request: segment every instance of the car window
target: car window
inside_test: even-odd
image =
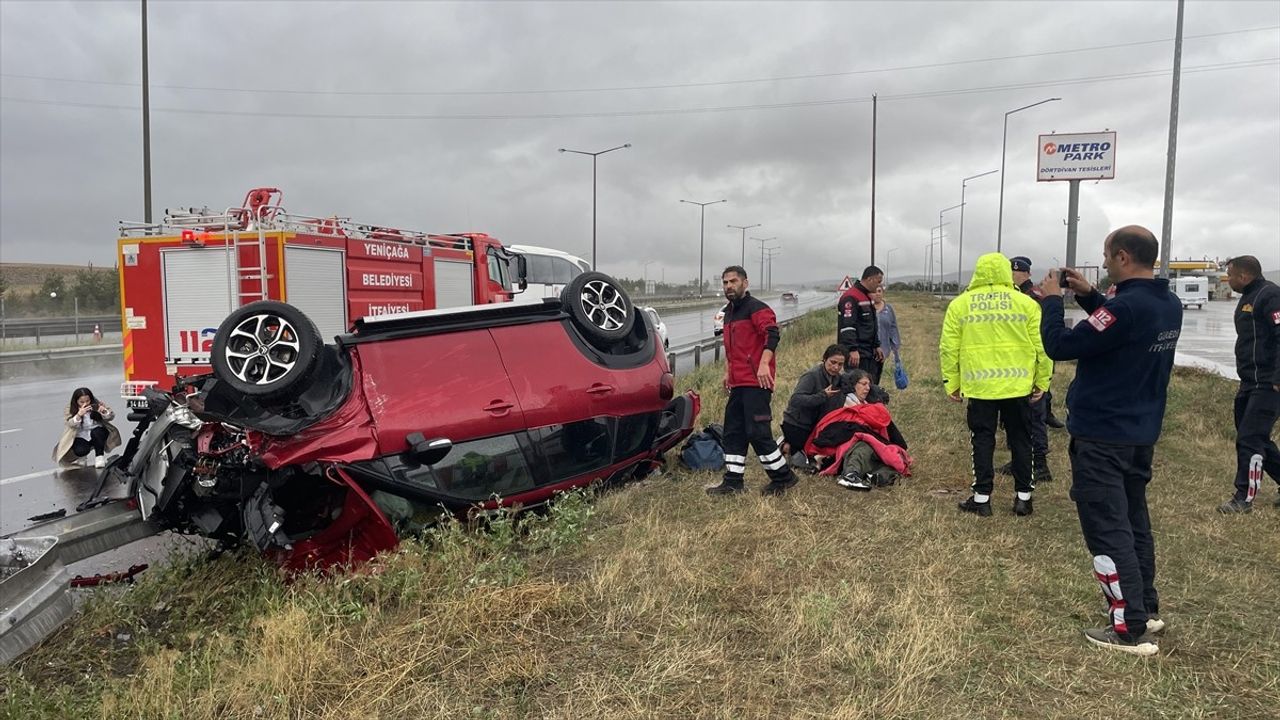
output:
[[[577,275],[581,274],[578,270],[577,266],[564,259],[558,258],[551,258],[554,269],[555,284],[567,284],[573,280]]]
[[[618,423],[614,455],[614,462],[619,462],[632,457],[652,445],[658,417],[656,413],[649,413],[621,418]]]
[[[548,481],[553,483],[595,471],[611,464],[613,419],[609,418],[595,418],[567,424],[547,426],[536,431],[538,445],[549,469]]]
[[[499,283],[504,289],[508,290],[512,289],[509,268],[507,259],[499,256],[495,250],[491,249],[488,252],[488,267],[489,277],[491,281]]]
[[[456,444],[444,459],[431,467],[433,489],[460,498],[479,501],[488,499],[495,494],[505,496],[531,489],[535,486],[533,475],[517,435],[504,435]]]
[[[525,255],[527,262],[527,279],[529,283],[550,284],[555,283],[552,259],[546,256],[529,254]]]

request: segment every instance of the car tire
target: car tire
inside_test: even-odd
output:
[[[318,363],[324,344],[315,324],[301,311],[286,303],[268,300],[251,303],[236,309],[220,324],[214,338],[211,361],[215,377],[238,392],[259,400],[293,399],[304,390]]]
[[[627,337],[633,329],[636,317],[632,303],[626,292],[615,279],[603,273],[593,271],[584,273],[573,279],[561,293],[562,306],[583,334],[593,341],[611,343]]]

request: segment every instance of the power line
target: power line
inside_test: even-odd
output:
[[[1172,42],[1173,38],[1157,39],[1052,51],[879,68],[758,78],[699,82],[606,87],[512,90],[428,90],[422,91],[302,90],[290,88],[269,89],[153,84],[152,88],[175,90],[209,92],[230,92],[282,95],[361,96],[367,97],[378,96],[400,97],[572,94],[607,92],[640,91],[742,85],[865,75],[1034,58],[1142,46]],[[19,79],[106,86],[140,87],[140,83],[5,73],[0,73],[0,77]],[[1280,30],[1279,25],[1185,36],[1183,40],[1198,39]]]
[[[697,114],[858,104],[871,102],[871,97],[850,97],[778,103],[704,107],[606,111],[562,112],[507,114],[390,114],[308,113],[285,111],[246,111],[188,108],[151,108],[153,112],[240,117],[267,117],[300,119],[397,120],[425,121],[430,120],[528,120],[631,117]],[[881,101],[899,101],[1024,89],[1054,87],[1166,76],[1171,74],[1172,70],[1151,70],[1108,75],[964,88],[878,96]],[[0,101],[37,105],[136,111],[139,106],[18,98],[0,95]],[[1181,70],[1187,74],[1280,65],[1280,57],[1186,67]]]

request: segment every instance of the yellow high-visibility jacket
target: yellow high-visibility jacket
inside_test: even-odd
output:
[[[978,259],[969,288],[950,303],[945,315],[940,342],[941,371],[946,392],[950,394],[958,390],[967,398],[994,400],[1028,396],[1035,390],[1048,391],[1053,369],[1052,361],[1045,353],[1040,334],[1041,311],[1038,303],[1018,290],[1013,283],[1010,261],[1002,253],[988,253]]]

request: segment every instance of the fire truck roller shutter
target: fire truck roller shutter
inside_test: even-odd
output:
[[[436,289],[435,308],[463,307],[474,304],[473,266],[470,262],[436,259],[434,267]]]
[[[314,323],[322,338],[331,343],[334,337],[347,331],[345,275],[343,250],[335,249],[286,245],[285,252],[286,269],[285,276],[287,302],[303,311]]]
[[[167,363],[184,364],[208,364],[214,334],[219,324],[235,306],[228,278],[226,253],[214,249],[194,248],[161,249],[164,305],[165,351]]]

